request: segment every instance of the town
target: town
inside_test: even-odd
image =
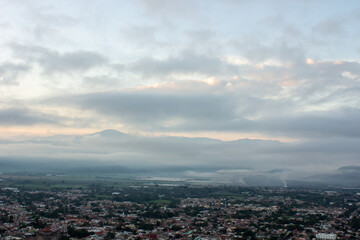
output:
[[[256,187],[180,185],[148,183],[144,182],[126,186],[111,185],[96,183],[80,186],[49,187],[41,189],[30,188],[25,185],[16,187],[2,180],[0,192],[0,229],[1,239],[140,239],[332,239],[359,239],[360,220],[359,205],[360,195],[357,189],[289,187]]]

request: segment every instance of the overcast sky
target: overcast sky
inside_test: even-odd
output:
[[[127,1],[105,0],[52,1],[42,0],[0,0],[0,137],[7,143],[1,144],[2,157],[14,156],[17,145],[6,142],[10,139],[17,141],[25,136],[34,144],[39,136],[46,138],[55,134],[82,135],[112,129],[138,137],[170,136],[203,137],[227,141],[241,139],[276,140],[278,152],[263,158],[263,153],[253,150],[245,159],[237,159],[233,151],[227,152],[222,148],[212,154],[212,161],[219,161],[223,155],[228,169],[232,165],[257,167],[250,159],[263,159],[268,168],[283,166],[286,158],[292,167],[304,165],[300,156],[308,155],[307,161],[316,164],[327,162],[333,169],[345,165],[360,165],[360,156],[355,147],[360,137],[360,8],[360,1],[306,1],[194,0],[139,0]],[[197,165],[208,164],[208,157],[196,159],[196,154],[203,154],[204,148],[195,144],[193,156],[180,157],[189,149],[178,144],[176,152],[166,151],[166,159],[160,164],[187,165],[196,160]],[[51,148],[45,145],[28,147],[24,153],[28,156],[39,154],[46,156]],[[92,154],[92,145],[83,143],[81,152]],[[138,144],[135,153],[146,155],[142,144]],[[158,161],[157,155],[139,160]],[[117,150],[108,148],[109,156]],[[256,143],[260,149],[266,141]],[[156,147],[165,146],[158,142]],[[312,150],[318,154],[309,155]]]

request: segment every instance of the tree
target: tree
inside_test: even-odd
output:
[[[69,233],[70,237],[79,238],[84,238],[90,235],[92,235],[85,229],[76,229],[72,227],[69,227],[68,230],[68,235]]]
[[[107,232],[107,235],[105,237],[105,239],[114,239],[115,237],[115,233],[111,231]]]

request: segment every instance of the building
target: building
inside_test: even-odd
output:
[[[336,234],[335,234],[319,233],[317,234],[316,235],[316,239],[323,240],[330,240],[337,239],[337,238]]]

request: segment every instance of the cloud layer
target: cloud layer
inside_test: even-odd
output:
[[[83,168],[93,171],[97,169],[105,174],[127,174],[131,176],[175,176],[193,179],[203,179],[229,182],[240,179],[243,184],[251,179],[255,180],[260,176],[273,179],[278,182],[285,177],[289,180],[305,181],[310,176],[329,173],[338,168],[357,164],[359,151],[357,147],[359,140],[345,140],[341,138],[321,141],[311,141],[303,143],[283,143],[276,141],[246,139],[228,142],[205,138],[165,137],[149,137],[128,135],[112,130],[108,130],[97,133],[85,135],[61,135],[49,137],[24,138],[16,141],[1,141],[0,146],[1,153],[0,166],[3,171],[22,171],[27,169],[33,171],[78,172]],[[20,153],[18,149],[22,149]]]
[[[34,0],[24,4],[17,1],[1,1],[0,6],[4,13],[0,22],[0,48],[2,55],[0,62],[0,137],[17,143],[1,145],[0,157],[18,159],[24,157],[13,150],[25,144],[27,156],[42,157],[46,159],[70,159],[64,152],[77,153],[71,156],[80,160],[88,157],[94,161],[120,161],[124,168],[137,165],[176,166],[186,169],[188,175],[199,172],[200,166],[212,166],[212,174],[218,174],[234,165],[243,169],[270,171],[284,165],[293,170],[311,162],[316,165],[326,164],[334,169],[345,164],[358,165],[359,153],[355,150],[360,134],[358,123],[360,119],[360,46],[355,40],[360,38],[358,27],[360,4],[356,1],[339,2],[305,1],[280,2],[276,1],[174,1],[168,2],[139,0],[123,3],[108,1],[75,2],[66,0],[61,3]],[[130,137],[123,144],[131,150],[117,152],[114,147],[101,153],[101,149],[93,146],[118,145],[95,135],[87,135],[78,143],[70,137],[60,143],[68,146],[62,150],[58,144],[46,144],[47,138],[35,143],[38,133],[50,138],[52,134],[93,133],[104,129],[116,129],[140,138]],[[194,144],[189,138],[174,138],[170,136],[207,137],[207,141]],[[208,139],[233,140],[247,138],[260,139],[249,145],[246,139],[228,143]],[[28,142],[20,142],[24,134],[29,137]],[[162,135],[170,138],[147,138]],[[277,140],[281,142],[268,142],[264,139]],[[141,142],[129,144],[134,139]]]

